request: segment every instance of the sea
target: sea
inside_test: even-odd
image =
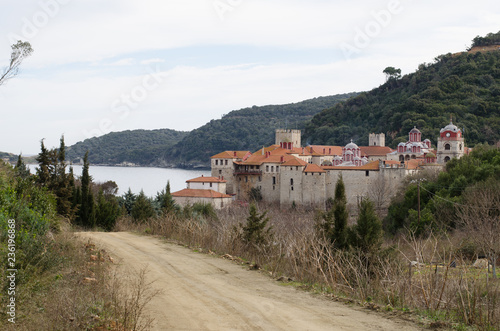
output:
[[[189,170],[173,168],[134,167],[91,166],[89,168],[89,173],[95,183],[102,183],[112,179],[118,186],[118,195],[123,195],[130,188],[133,193],[138,194],[142,189],[146,196],[153,197],[159,192],[166,187],[167,183],[170,182],[171,192],[179,191],[186,188],[186,181],[190,179],[205,176],[211,176],[210,170]],[[75,176],[81,176],[83,167],[80,165],[72,165]],[[29,167],[32,174],[36,173],[37,165],[31,164]]]

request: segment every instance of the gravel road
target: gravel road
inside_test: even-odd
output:
[[[131,269],[139,269],[147,265],[149,270],[148,277],[155,280],[154,286],[163,289],[163,294],[154,298],[148,306],[149,312],[155,319],[154,330],[326,330],[422,330],[418,326],[403,320],[386,318],[380,314],[356,307],[352,307],[320,297],[283,285],[267,276],[234,263],[214,256],[194,252],[187,248],[165,242],[156,238],[124,232],[112,233],[87,232],[79,234],[84,238],[90,238],[95,243],[108,251],[120,268]]]

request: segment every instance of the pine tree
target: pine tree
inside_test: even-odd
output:
[[[376,214],[373,202],[368,199],[363,199],[359,206],[359,214],[356,225],[352,227],[351,236],[351,245],[366,253],[379,251],[382,241],[382,237],[383,233],[382,228],[382,224]]]
[[[245,243],[250,244],[254,244],[260,246],[267,243],[272,237],[272,227],[268,227],[266,231],[265,229],[270,219],[266,217],[267,211],[259,215],[257,211],[256,205],[252,203],[249,208],[249,215],[244,225],[240,224],[242,231],[242,238]]]
[[[335,187],[335,194],[332,211],[333,211],[334,224],[333,233],[333,238],[334,246],[340,249],[344,249],[348,247],[348,243],[347,236],[348,238],[347,226],[348,220],[347,201],[345,191],[345,187],[342,176],[340,174]]]
[[[135,203],[137,197],[133,194],[130,188],[128,190],[122,197],[121,203],[123,207],[125,207],[126,210],[128,215],[130,215]]]
[[[107,231],[111,231],[114,227],[120,212],[120,208],[114,196],[108,196],[104,194],[102,190],[98,193],[96,212],[96,222],[97,226],[102,228]]]
[[[159,206],[164,213],[167,214],[174,212],[176,208],[175,206],[175,202],[171,194],[170,181],[168,181],[165,189],[161,191],[161,192],[157,194],[156,201],[159,205]]]
[[[133,219],[137,222],[143,222],[155,215],[155,211],[151,203],[142,190],[141,190],[135,201],[134,205],[131,211],[131,215]]]

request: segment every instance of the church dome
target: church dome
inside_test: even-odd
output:
[[[351,155],[354,153],[351,151],[346,151],[345,154],[347,155]]]
[[[356,146],[356,144],[352,142],[352,139],[351,142],[344,147],[347,149],[357,149],[359,148],[357,144]]]
[[[419,130],[415,127],[409,132],[412,133],[421,133],[420,130]]]
[[[433,158],[437,157],[436,156],[433,152],[430,152],[426,154],[426,157]]]
[[[447,131],[457,132],[459,131],[458,127],[451,122],[449,122],[451,123],[444,128],[440,130],[440,133]]]

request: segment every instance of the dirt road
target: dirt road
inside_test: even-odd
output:
[[[359,308],[352,308],[343,304],[320,298],[293,288],[284,286],[264,275],[220,258],[198,253],[177,245],[165,243],[158,239],[123,232],[119,233],[80,233],[83,238],[92,238],[95,243],[106,249],[115,260],[120,260],[122,267],[139,269],[148,264],[149,278],[156,279],[155,286],[164,290],[163,294],[154,298],[148,308],[155,319],[155,330],[391,330],[420,330],[415,325],[404,321],[387,319],[375,313]]]

